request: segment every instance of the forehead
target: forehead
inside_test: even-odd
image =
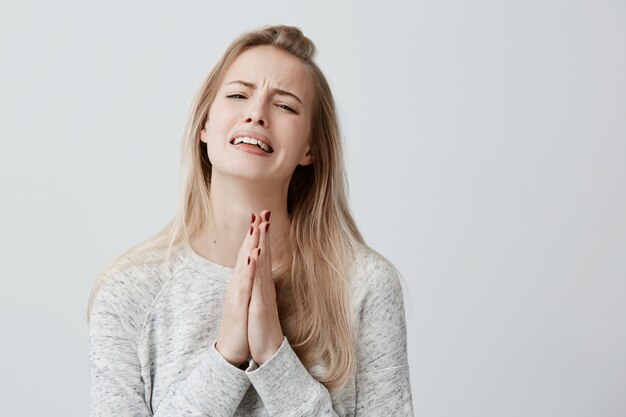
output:
[[[263,45],[248,49],[239,55],[227,71],[222,84],[235,80],[242,80],[254,83],[258,88],[267,83],[270,88],[280,88],[291,92],[308,101],[312,91],[311,80],[305,65],[296,57],[273,46]]]

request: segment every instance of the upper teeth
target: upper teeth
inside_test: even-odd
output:
[[[249,144],[256,145],[263,149],[266,152],[271,152],[271,148],[268,145],[261,141],[254,138],[246,137],[238,137],[233,140],[233,145],[236,145],[242,142]]]

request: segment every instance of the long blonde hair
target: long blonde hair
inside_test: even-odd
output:
[[[233,41],[205,79],[193,101],[181,148],[181,188],[179,206],[172,220],[158,233],[119,256],[97,278],[90,295],[86,318],[89,322],[94,295],[108,272],[126,265],[146,264],[164,258],[169,262],[173,247],[184,240],[188,242],[203,228],[208,217],[212,167],[207,155],[206,144],[200,140],[200,133],[206,122],[210,107],[229,67],[240,54],[250,48],[261,45],[270,45],[287,52],[300,59],[309,72],[315,90],[311,135],[311,149],[315,163],[305,166],[297,165],[288,188],[287,208],[291,223],[289,234],[291,253],[291,263],[273,271],[277,293],[277,300],[282,328],[290,344],[304,365],[309,368],[319,361],[324,365],[325,374],[314,377],[333,393],[342,387],[353,376],[356,369],[356,346],[350,306],[349,277],[356,249],[360,245],[366,245],[349,209],[347,179],[344,167],[342,141],[333,95],[325,76],[313,60],[316,53],[315,44],[295,26],[265,26],[243,34]]]

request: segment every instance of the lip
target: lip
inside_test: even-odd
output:
[[[251,153],[255,155],[261,156],[264,157],[270,157],[272,153],[267,153],[255,145],[245,144],[235,146],[236,150]]]
[[[274,152],[274,148],[268,137],[258,132],[250,130],[241,130],[236,132],[229,138],[228,142],[231,144],[236,137],[244,136],[260,140],[269,145]]]

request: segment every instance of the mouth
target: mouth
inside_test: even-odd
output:
[[[269,154],[274,152],[273,148],[266,141],[262,139],[244,135],[239,135],[241,136],[236,136],[230,139],[229,143],[234,146],[251,147],[256,147],[264,152]]]

